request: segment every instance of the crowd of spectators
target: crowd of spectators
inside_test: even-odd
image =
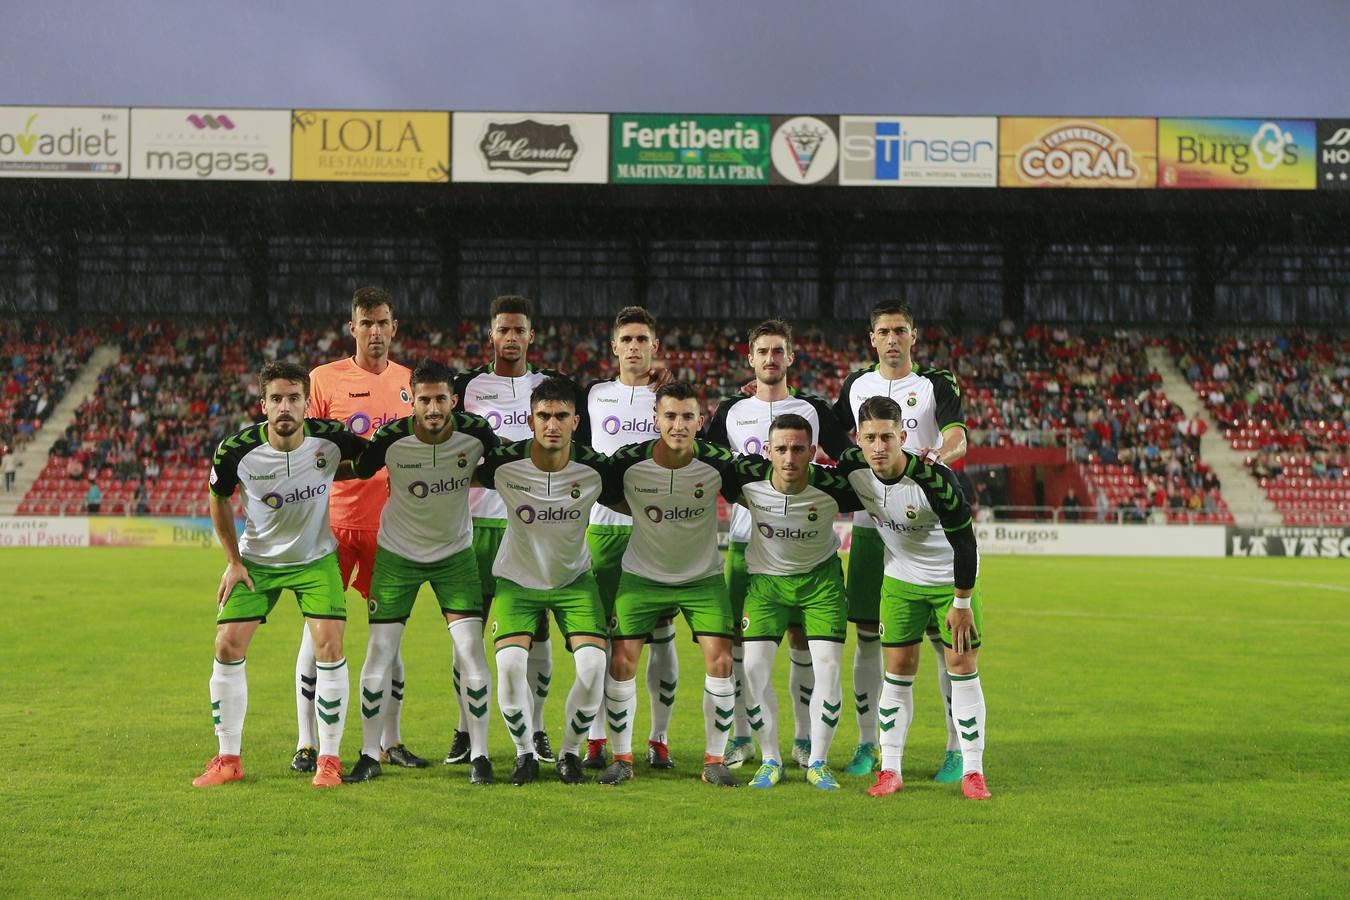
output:
[[[0,341],[4,349],[0,353],[0,469],[4,474],[4,491],[13,491],[17,472],[15,457],[31,442],[62,398],[98,343],[95,333],[87,329],[71,329],[43,319],[23,320],[7,319],[0,323]]]

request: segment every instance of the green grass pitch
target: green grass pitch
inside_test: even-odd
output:
[[[188,784],[215,751],[207,694],[219,553],[205,550],[0,550],[5,589],[0,700],[0,893],[41,895],[668,895],[1252,895],[1347,896],[1350,697],[1341,649],[1350,637],[1350,579],[1342,560],[984,559],[986,645],[981,662],[989,713],[986,769],[994,800],[977,804],[930,780],[944,743],[931,653],[924,649],[902,794],[882,801],[865,796],[866,780],[842,778],[843,790],[828,795],[808,787],[798,772],[772,792],[717,790],[699,783],[701,664],[681,624],[681,685],[671,737],[678,770],[658,775],[639,762],[637,781],[618,789],[568,788],[549,778],[527,788],[470,788],[465,767],[439,765],[451,736],[450,640],[427,594],[408,625],[404,740],[437,763],[427,771],[396,770],[369,784],[318,792],[287,769],[294,741],[293,662],[301,620],[288,594],[250,649],[244,783],[199,791]],[[557,746],[571,663],[559,651],[548,721]],[[365,618],[356,602],[347,641],[353,688],[364,654]],[[511,750],[494,704],[491,751],[500,779],[509,774]],[[830,758],[838,772],[852,751],[857,728],[846,714]],[[359,722],[349,718],[343,761],[350,765],[359,747]],[[647,698],[640,686],[638,738],[646,734]],[[780,660],[780,695],[786,720],[786,660]],[[845,698],[848,690],[852,646],[845,653]]]

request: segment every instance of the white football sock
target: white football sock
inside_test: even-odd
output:
[[[391,688],[393,659],[398,655],[404,625],[398,622],[370,623],[366,658],[360,673],[360,697],[362,737],[361,754],[378,761],[382,750],[383,716],[388,708],[388,698]]]
[[[605,679],[606,655],[601,647],[585,643],[574,650],[575,678],[565,703],[565,719],[567,723],[564,733],[561,752],[577,754],[583,737],[589,733],[591,721],[599,717]]]
[[[668,731],[673,711],[678,680],[678,657],[674,642],[676,631],[675,625],[671,623],[654,629],[651,636],[646,674],[646,683],[651,704],[651,723],[649,740],[668,745]]]
[[[947,751],[959,750],[961,746],[952,714],[953,697],[952,692],[952,683],[945,662],[945,648],[939,635],[930,635],[929,640],[935,652],[939,686],[943,701],[944,709],[944,718],[947,728]]]
[[[346,660],[344,658],[332,663],[316,662],[316,713],[318,720],[319,756],[340,756],[340,746],[343,735],[349,695],[349,674]]]
[[[735,687],[735,708],[733,736],[737,738],[747,738],[751,736],[751,730],[749,720],[746,714],[748,694],[744,664],[743,647],[733,645],[732,652],[732,676]]]
[[[470,737],[470,760],[488,754],[487,734],[490,711],[490,675],[483,642],[483,619],[476,617],[457,619],[448,626],[458,670],[460,688],[457,692],[461,714],[468,713],[466,729]]]
[[[858,629],[856,633],[857,640],[853,665],[853,688],[859,732],[858,744],[878,744],[877,703],[881,688],[883,667],[879,634]]]
[[[772,671],[774,658],[778,648],[775,642],[768,640],[755,640],[744,642],[745,664],[749,693],[747,714],[758,739],[761,758],[765,761],[773,760],[781,764],[782,760],[779,743],[777,717],[777,705],[772,684]]]
[[[982,762],[985,743],[986,720],[985,703],[978,671],[969,675],[952,675],[952,717],[957,728],[962,756],[963,774],[983,773]]]
[[[841,672],[842,666],[843,643],[824,640],[810,640],[809,647],[815,679],[814,690],[810,707],[810,738],[811,748],[810,763],[825,762],[840,719],[842,704]]]
[[[607,734],[605,726],[605,716],[599,714],[591,723],[587,738],[588,741],[593,740],[607,740]],[[612,643],[607,640],[605,649],[607,658],[606,669],[606,678],[608,678],[608,670],[609,660],[612,655]],[[604,706],[603,695],[602,693],[602,712]]]
[[[549,694],[553,669],[552,646],[551,638],[540,641],[534,641],[528,652],[527,681],[531,692],[532,712],[529,723],[531,732],[545,731],[544,720],[544,709]]]
[[[729,677],[720,678],[705,674],[705,681],[703,701],[703,711],[705,722],[705,756],[722,759],[727,741],[727,731],[731,728],[735,702],[735,688],[733,679]]]
[[[381,740],[382,747],[387,748],[397,746],[402,743],[400,728],[401,722],[401,710],[403,703],[405,682],[404,667],[400,651],[396,652],[390,672],[390,685],[388,695],[381,718],[383,729]]]
[[[517,756],[534,755],[530,725],[533,712],[532,698],[527,675],[529,652],[526,648],[514,645],[506,645],[498,648],[496,654],[499,708],[515,746]]]
[[[247,708],[247,685],[244,659],[232,662],[213,661],[212,675],[209,682],[209,688],[214,728],[218,741],[220,755],[240,756],[243,724]]]
[[[887,672],[884,676],[884,681],[878,705],[879,709],[880,744],[882,759],[882,768],[902,776],[902,758],[908,730],[913,717],[913,675],[903,675]]]
[[[789,647],[790,670],[789,675],[789,690],[793,704],[794,726],[794,741],[808,740],[812,729],[811,705],[815,686],[815,673],[812,668],[812,658],[810,649],[799,650]]]
[[[605,710],[611,749],[614,755],[626,754],[631,756],[633,739],[633,721],[637,710],[636,693],[636,681],[634,677],[626,681],[617,681],[607,675],[604,688]]]
[[[295,669],[296,679],[295,685],[296,693],[297,727],[298,733],[297,750],[303,747],[317,747],[317,740],[315,727],[314,700],[316,680],[314,648],[308,624],[304,623],[302,627],[302,639],[298,650]]]

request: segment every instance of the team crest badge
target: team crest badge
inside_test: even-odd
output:
[[[617,616],[611,616],[608,621],[608,628],[612,633],[617,627]]]
[[[316,461],[316,467],[319,469],[325,469],[328,463],[327,458],[321,457]]]
[[[807,517],[808,521],[814,522],[818,520],[818,513],[816,507],[813,506],[809,508]]]
[[[579,499],[581,495],[581,485],[575,481],[571,486],[570,494],[569,494],[572,499]]]
[[[878,632],[879,636],[884,636],[885,632],[884,622],[879,624]]]
[[[916,406],[918,402],[917,393],[915,392],[910,392],[906,400],[906,406],[912,407]]]
[[[741,623],[741,628],[743,632],[748,629],[750,625],[750,621],[748,617],[743,616]]]
[[[916,519],[918,514],[915,506],[911,505],[907,505],[905,514],[906,518],[912,520]]]
[[[495,635],[498,630],[498,624],[496,620],[493,620],[491,627],[491,634]]]
[[[400,397],[403,403],[407,404],[411,404],[411,397],[408,389],[404,388],[400,390]]]
[[[695,483],[693,495],[696,499],[702,499],[704,495],[704,486],[702,482]]]
[[[377,612],[378,606],[378,601],[374,598],[370,598],[367,602],[369,615],[373,615]]]
[[[457,466],[462,469],[468,465],[466,457],[464,454],[459,454],[457,460]]]

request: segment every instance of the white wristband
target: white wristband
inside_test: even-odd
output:
[[[968,596],[966,597],[954,596],[953,603],[953,607],[957,609],[971,609],[972,597]]]

